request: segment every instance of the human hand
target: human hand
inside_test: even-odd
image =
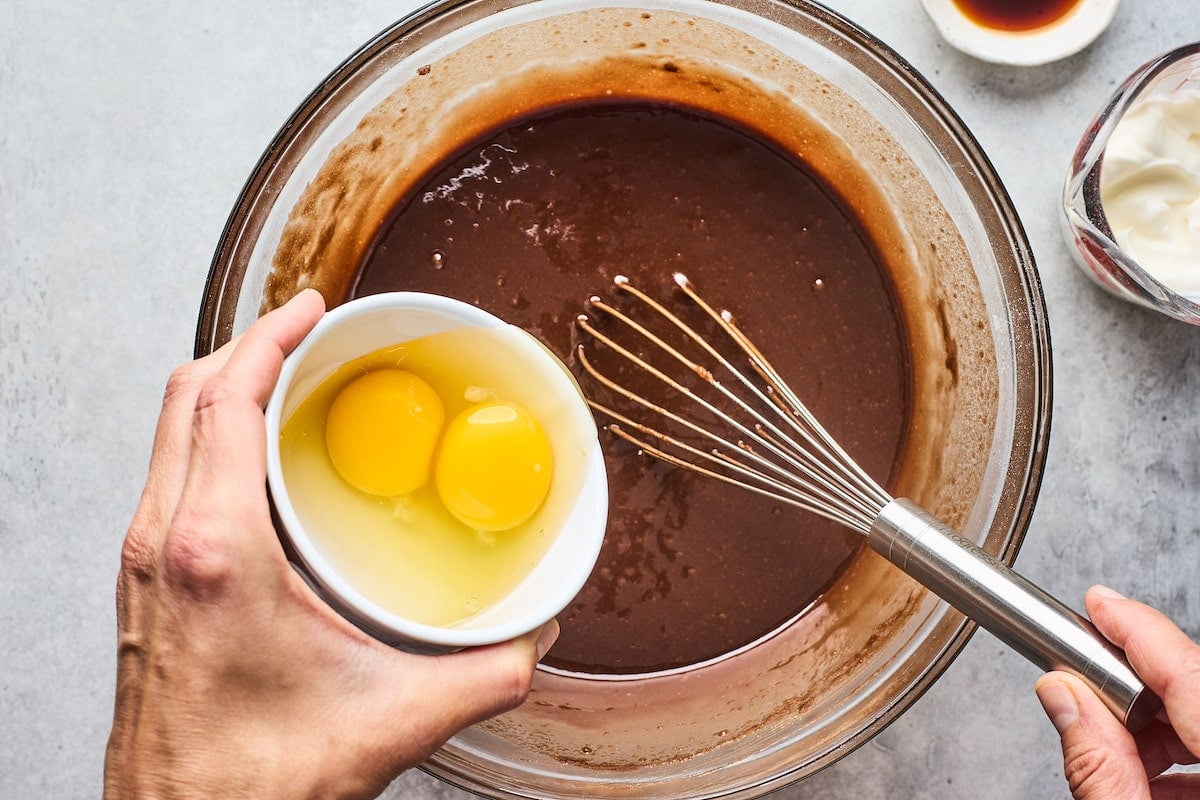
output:
[[[1065,773],[1075,800],[1164,800],[1180,798],[1200,798],[1200,774],[1161,774],[1173,765],[1200,763],[1200,648],[1160,612],[1099,585],[1086,593],[1086,611],[1098,630],[1124,651],[1133,669],[1163,701],[1163,711],[1141,731],[1131,734],[1080,679],[1057,671],[1042,676],[1037,683],[1038,697],[1062,739]]]
[[[558,635],[556,622],[512,642],[435,657],[412,655],[384,646],[345,621],[318,598],[288,564],[272,526],[266,490],[264,408],[284,360],[325,311],[320,294],[309,290],[256,322],[245,334],[208,356],[177,369],[169,381],[155,438],[147,483],[125,541],[117,584],[118,658],[114,720],[105,763],[105,800],[188,798],[367,798],[377,796],[399,772],[424,760],[459,729],[519,705],[527,695],[535,663]]]

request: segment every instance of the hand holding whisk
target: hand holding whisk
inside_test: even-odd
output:
[[[576,351],[583,369],[596,381],[657,421],[651,425],[591,399],[592,408],[611,420],[607,428],[649,456],[828,518],[866,536],[871,548],[1044,670],[1068,670],[1083,679],[1130,730],[1137,730],[1156,715],[1161,703],[1129,667],[1121,652],[1105,640],[1087,620],[1022,577],[907,499],[894,499],[841,448],[726,312],[715,310],[699,296],[683,274],[675,274],[676,285],[735,348],[733,360],[672,311],[619,276],[614,282],[618,291],[634,298],[679,338],[680,347],[599,297],[589,298],[588,309],[613,322],[629,345],[600,329],[587,314],[578,316],[577,325],[595,344],[616,353],[625,367],[650,376],[672,397],[672,408],[653,402],[598,368],[583,343]],[[682,351],[702,353],[702,364]],[[744,358],[752,373],[733,363]]]

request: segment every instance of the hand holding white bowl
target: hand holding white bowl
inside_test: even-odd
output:
[[[262,411],[285,356],[317,322],[325,306],[317,292],[305,292],[211,355],[177,369],[169,382],[156,434],[147,484],[125,542],[117,587],[118,663],[114,721],[105,763],[105,797],[111,800],[151,797],[373,798],[401,771],[422,761],[459,729],[520,704],[528,691],[535,662],[552,644],[558,628],[554,622],[510,642],[432,658],[391,649],[361,632],[321,602],[288,564],[271,521],[265,485],[266,439]]]

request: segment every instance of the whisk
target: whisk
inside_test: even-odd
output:
[[[596,295],[590,298],[575,324],[593,343],[614,352],[635,369],[652,377],[679,401],[679,408],[663,407],[609,376],[588,355],[587,340],[576,348],[580,365],[595,381],[652,416],[659,428],[635,419],[591,398],[591,407],[609,419],[608,430],[651,457],[825,517],[867,537],[868,546],[1044,670],[1065,670],[1082,678],[1129,729],[1138,730],[1155,715],[1162,704],[1130,668],[1122,653],[1101,636],[1091,623],[907,499],[892,497],[843,450],[736,324],[730,312],[716,310],[700,297],[684,274],[675,273],[675,284],[735,347],[733,360],[749,363],[750,375],[675,313],[619,275],[614,288],[654,313],[657,322],[653,329]],[[628,346],[601,329],[591,315],[611,320],[637,344]],[[703,353],[706,364],[698,363],[656,332],[662,326],[689,351]]]

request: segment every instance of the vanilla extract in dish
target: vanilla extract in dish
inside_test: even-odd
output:
[[[953,0],[954,4],[970,19],[980,25],[1000,30],[1015,32],[1033,31],[1047,26],[1060,20],[1072,11],[1078,4],[1080,0]]]
[[[832,433],[867,470],[885,482],[898,464],[908,421],[909,373],[905,335],[891,284],[850,206],[766,136],[710,114],[656,102],[593,103],[557,106],[532,117],[505,124],[445,160],[399,203],[365,258],[354,291],[355,296],[402,289],[439,293],[469,301],[533,333],[566,362],[573,364],[573,322],[587,296],[603,291],[617,273],[666,293],[674,269],[684,271],[713,301],[728,307]],[[752,642],[808,609],[860,551],[860,540],[837,526],[710,480],[635,456],[627,445],[602,436],[610,485],[609,523],[601,556],[589,582],[559,618],[563,632],[545,662],[562,669],[599,674],[646,673],[704,662]]]

